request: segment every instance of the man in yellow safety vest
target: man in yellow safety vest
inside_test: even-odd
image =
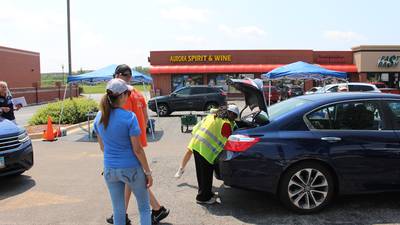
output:
[[[232,133],[233,129],[235,126],[234,120],[239,116],[239,110],[237,106],[230,104],[231,105],[221,107],[215,115],[211,114],[209,115],[194,127],[192,132],[193,136],[188,146],[189,149],[193,152],[195,160],[196,172],[198,184],[198,193],[196,199],[197,203],[202,204],[212,204],[216,203],[217,198],[212,191],[212,186],[214,166],[214,162],[223,149],[225,144]]]

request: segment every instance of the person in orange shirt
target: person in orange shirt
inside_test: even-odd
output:
[[[146,129],[148,121],[147,105],[144,96],[137,90],[133,89],[126,103],[123,107],[125,110],[134,112],[138,120],[141,131],[140,140],[142,147],[147,147],[147,142]],[[150,204],[152,208],[152,223],[156,224],[168,216],[170,211],[160,204],[157,200],[153,192],[149,189],[150,200]],[[115,78],[119,78],[123,80],[129,84],[131,80],[132,76],[132,72],[130,67],[125,64],[117,65],[114,75]],[[128,208],[130,197],[132,192],[128,186],[125,186],[125,205],[127,210]],[[113,224],[113,216],[107,219],[107,222]],[[131,223],[127,217],[127,221],[127,225]]]

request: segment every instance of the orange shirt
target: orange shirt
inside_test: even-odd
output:
[[[138,91],[134,89],[133,90],[126,103],[123,107],[126,110],[131,111],[135,113],[138,120],[141,131],[140,139],[141,141],[142,147],[146,147],[147,145],[147,140],[146,131],[147,125],[145,121],[145,117],[143,111],[147,110],[147,106],[146,101],[143,95]]]

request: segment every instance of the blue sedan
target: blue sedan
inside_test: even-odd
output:
[[[241,117],[238,123],[239,129],[229,138],[224,151],[219,158],[216,176],[230,186],[249,189],[265,191],[276,194],[284,205],[298,213],[311,213],[319,211],[327,207],[336,194],[352,194],[391,191],[400,191],[400,96],[396,95],[377,93],[334,93],[309,95],[293,98],[274,105],[267,108],[262,94],[255,82],[247,80],[231,80],[227,83],[244,93],[247,106],[254,112],[249,115]]]

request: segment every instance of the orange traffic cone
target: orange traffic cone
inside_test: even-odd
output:
[[[52,124],[52,120],[50,116],[48,116],[47,129],[44,131],[43,138],[44,141],[55,141],[55,134]]]

